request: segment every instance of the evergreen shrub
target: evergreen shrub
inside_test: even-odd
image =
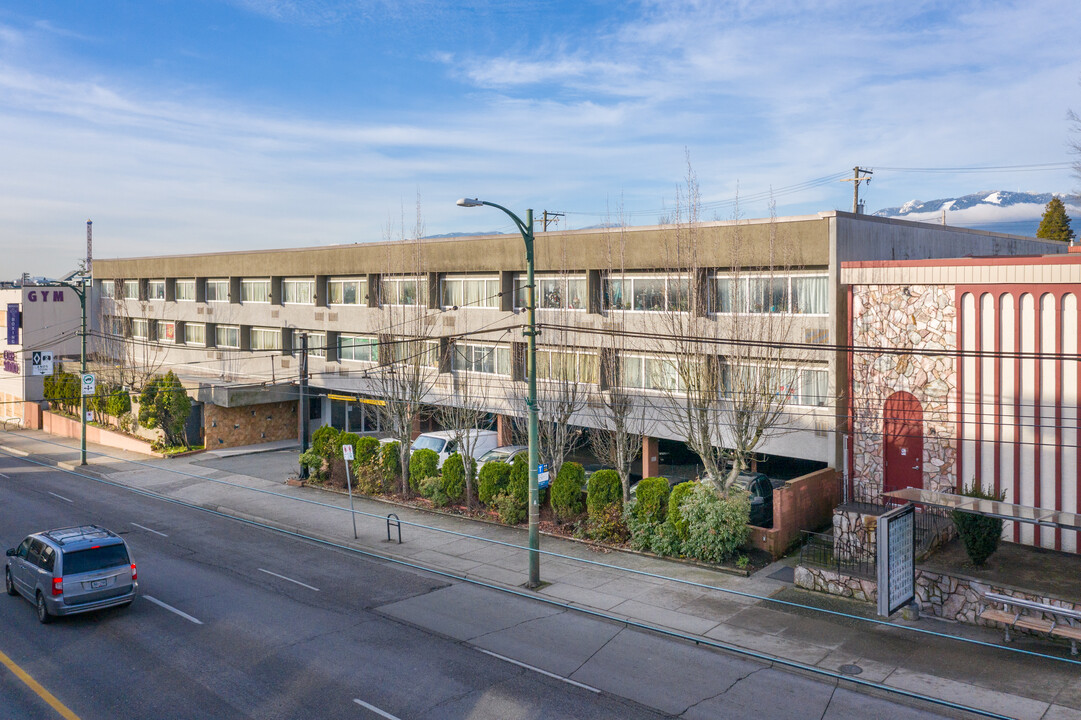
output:
[[[573,462],[564,462],[551,486],[550,503],[557,518],[562,521],[570,520],[581,514],[583,508],[582,487],[584,483],[584,471],[581,464]]]
[[[449,501],[457,502],[461,500],[464,495],[465,487],[465,465],[461,453],[453,453],[444,462],[442,469],[442,478],[441,489]]]
[[[421,481],[425,479],[438,476],[438,465],[439,455],[433,450],[425,448],[413,452],[409,461],[409,485],[416,492],[421,492]]]
[[[740,488],[731,488],[720,495],[705,483],[698,483],[681,505],[680,511],[687,524],[688,535],[683,545],[683,554],[706,562],[717,563],[732,557],[745,542],[749,529],[747,525],[750,511],[750,495]]]
[[[496,496],[506,491],[510,476],[511,466],[507,463],[500,461],[489,461],[482,466],[479,474],[477,486],[478,498],[484,506],[492,506]]]
[[[983,566],[987,559],[997,550],[1003,531],[1003,520],[996,518],[954,510],[952,516],[965,550],[973,564],[978,567]],[[962,489],[962,496],[990,500],[1005,501],[1005,490],[998,494],[984,491],[974,484]]]
[[[612,469],[605,469],[594,472],[589,478],[587,493],[587,507],[591,520],[600,520],[612,505],[622,510],[622,485],[618,473]]]
[[[659,524],[665,520],[670,492],[670,487],[667,479],[662,477],[643,478],[637,485],[635,502],[631,509],[632,515],[637,519]]]

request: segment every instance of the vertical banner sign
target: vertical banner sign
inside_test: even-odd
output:
[[[914,505],[908,504],[879,517],[877,525],[877,541],[878,615],[888,617],[915,598],[914,527]]]
[[[7,306],[6,320],[7,328],[7,345],[19,345],[19,331],[21,323],[20,312],[18,303],[9,303]]]

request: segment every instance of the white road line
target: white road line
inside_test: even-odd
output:
[[[359,699],[354,699],[355,703],[371,711],[388,720],[400,720],[395,716],[390,714],[374,706]]]
[[[258,568],[259,571],[296,584],[312,590],[318,592],[319,588],[314,587],[305,583],[299,581],[270,571],[262,568]]]
[[[520,667],[531,670],[551,678],[556,679],[591,692],[599,694],[601,690],[570,679],[544,670],[515,660],[481,648],[474,648],[480,652]]]
[[[72,500],[65,497],[57,494],[50,491],[50,492],[47,493],[61,500],[69,503],[73,503],[73,501]]]
[[[6,479],[10,479],[10,477],[3,473],[0,473],[0,477],[2,477]]]
[[[145,599],[198,625],[204,624],[198,619],[151,596],[147,595],[142,595]]]
[[[168,537],[168,535],[144,526],[137,523],[132,522],[131,524],[136,527],[163,537]]]

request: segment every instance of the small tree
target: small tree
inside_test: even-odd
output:
[[[1070,243],[1076,236],[1070,225],[1071,220],[1067,214],[1062,200],[1054,196],[1047,205],[1036,234],[1038,238],[1059,240]]]
[[[981,567],[992,554],[997,550],[1003,530],[1003,520],[979,514],[954,510],[952,517],[969,558],[975,566]],[[962,489],[962,496],[1002,502],[1005,498],[1005,490],[997,494],[985,491],[976,484]]]
[[[162,429],[165,446],[188,446],[184,428],[191,411],[192,403],[174,371],[169,371],[166,375],[153,378],[144,388],[140,396],[139,420],[145,427]]]

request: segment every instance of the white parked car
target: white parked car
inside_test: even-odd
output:
[[[464,432],[463,439],[463,445],[473,444],[471,455],[474,459],[478,458],[498,446],[498,435],[495,431],[470,429],[463,431],[439,431],[423,433],[415,439],[410,449],[411,453],[421,449],[429,449],[435,451],[439,456],[438,466],[442,467],[445,460],[453,453],[460,452],[465,455],[465,448],[459,448],[455,437]]]

